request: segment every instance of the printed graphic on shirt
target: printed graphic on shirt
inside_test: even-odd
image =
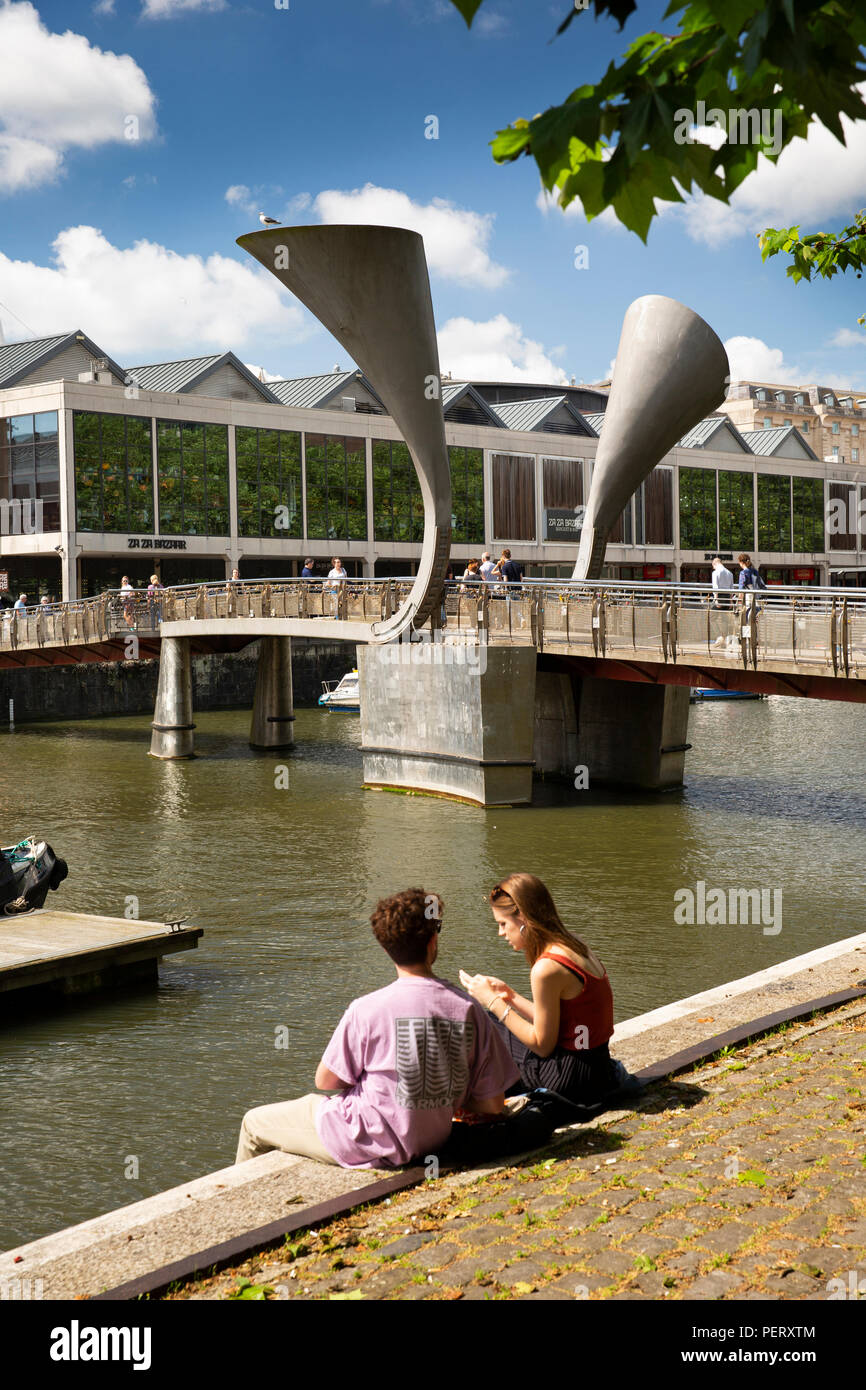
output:
[[[396,1018],[395,1056],[398,1081],[396,1099],[399,1106],[409,1110],[434,1109],[456,1105],[466,1092],[469,1075],[469,1056],[474,1037],[474,1024],[471,1018],[461,1022],[438,1017]]]

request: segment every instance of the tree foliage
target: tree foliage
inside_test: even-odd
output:
[[[599,81],[580,85],[560,104],[499,131],[492,143],[494,159],[503,164],[527,155],[535,159],[544,188],[564,207],[578,197],[589,220],[611,206],[620,221],[645,240],[659,201],[683,202],[683,193],[699,190],[726,203],[764,154],[775,162],[783,148],[818,119],[844,144],[842,114],[856,120],[866,118],[866,103],[856,87],[866,76],[859,49],[866,43],[866,9],[861,0],[672,0],[664,17],[677,16],[677,33],[648,32],[633,40],[620,61],[611,63]],[[783,249],[795,257],[788,274],[809,280],[808,268],[826,276],[850,268],[862,269],[866,252],[862,231],[849,237],[851,229],[799,239],[799,228],[764,232],[761,247],[765,259]],[[765,112],[767,117],[746,141],[732,115],[720,148],[683,135],[684,125],[697,125],[699,112]],[[607,13],[621,25],[636,8],[635,0],[593,0],[596,17]],[[451,0],[470,26],[485,0]],[[589,21],[586,11],[572,6],[556,33]]]

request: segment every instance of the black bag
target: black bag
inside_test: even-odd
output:
[[[760,573],[756,567],[752,567],[751,573],[753,587],[757,590],[765,590],[767,585]]]

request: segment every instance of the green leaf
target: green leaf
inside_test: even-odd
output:
[[[452,2],[466,21],[468,27],[471,27],[472,22],[478,10],[481,6],[482,0],[452,0]]]
[[[759,1170],[753,1169],[748,1169],[738,1175],[738,1182],[740,1185],[749,1184],[762,1188],[766,1185],[766,1175]]]
[[[266,1301],[267,1295],[274,1292],[272,1287],[265,1285],[256,1285],[248,1281],[243,1281],[235,1290],[229,1293],[228,1297],[233,1300],[258,1301]]]

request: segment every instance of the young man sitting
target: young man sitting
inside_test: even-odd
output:
[[[459,988],[434,976],[443,906],[438,896],[413,888],[379,902],[370,919],[374,934],[396,967],[396,981],[351,1003],[320,1060],[314,1082],[319,1089],[339,1093],[328,1097],[310,1094],[297,1100],[264,1106],[247,1112],[242,1123],[236,1163],[274,1148],[350,1168],[393,1168],[436,1152],[447,1141],[456,1109],[496,1115],[504,1109],[504,1092],[519,1078],[518,1070],[483,1008]]]

